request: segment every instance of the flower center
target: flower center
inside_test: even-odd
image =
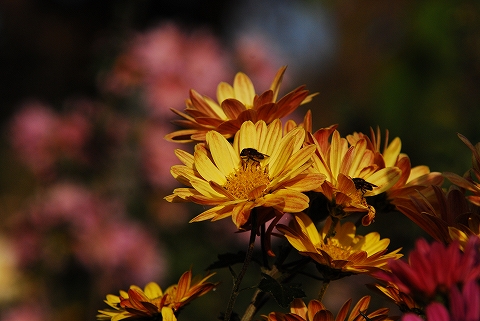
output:
[[[348,258],[351,254],[352,250],[351,246],[343,246],[339,244],[337,240],[333,239],[329,238],[331,239],[328,239],[326,244],[322,242],[319,247],[322,250],[329,254],[332,259],[335,260],[347,260]]]
[[[251,192],[255,189],[259,187],[264,186],[262,192],[262,196],[265,189],[270,182],[270,179],[268,175],[268,169],[261,166],[259,162],[250,160],[244,162],[243,166],[235,172],[231,174],[227,177],[227,181],[223,187],[229,192],[237,199],[248,199],[252,198]]]

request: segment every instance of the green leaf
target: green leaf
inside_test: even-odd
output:
[[[300,284],[282,284],[270,276],[262,273],[263,278],[260,282],[258,288],[263,291],[271,294],[275,299],[279,305],[285,308],[288,308],[291,302],[296,298],[302,298],[306,296],[304,292],[300,287]]]

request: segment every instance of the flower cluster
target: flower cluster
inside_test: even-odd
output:
[[[275,235],[285,239],[304,258],[284,265],[278,262],[271,269],[265,256],[263,266],[269,277],[281,284],[309,262],[314,262],[323,284],[319,289],[318,300],[311,300],[307,307],[297,296],[291,303],[291,313],[273,312],[264,317],[268,320],[333,320],[333,314],[326,309],[321,301],[330,282],[353,274],[370,274],[381,282],[373,286],[399,305],[407,321],[411,313],[426,315],[428,320],[433,320],[438,303],[447,315],[454,314],[458,320],[478,312],[453,311],[454,306],[479,305],[470,300],[478,299],[479,264],[478,245],[477,183],[451,174],[444,175],[457,185],[447,193],[440,187],[444,176],[438,172],[431,172],[427,166],[411,166],[410,158],[401,151],[401,141],[398,137],[389,142],[388,130],[381,150],[381,131],[372,129],[369,136],[358,132],[342,137],[336,124],[313,131],[311,113],[307,113],[301,125],[289,120],[282,124],[281,120],[302,104],[308,103],[312,97],[304,87],[299,87],[277,101],[279,86],[286,68],[280,68],[269,90],[257,95],[250,79],[243,73],[237,73],[233,85],[221,83],[217,90],[218,102],[191,89],[185,112],[173,111],[183,118],[175,123],[186,128],[165,136],[167,140],[196,143],[193,154],[178,148],[175,153],[183,165],[172,166],[171,174],[187,187],[176,189],[164,199],[170,202],[191,202],[210,207],[190,221],[219,220],[230,216],[238,231],[251,231],[250,243],[241,274],[236,280],[224,320],[230,320],[239,284],[252,255],[256,234],[261,236],[263,254],[275,255],[271,248],[271,237]],[[359,222],[366,226],[374,222],[377,209],[393,208],[403,213],[439,241],[452,244],[446,247],[439,243],[429,244],[420,240],[415,251],[410,256],[410,266],[401,261],[400,249],[388,252],[389,239],[381,239],[379,233],[357,234],[357,227],[351,220],[361,213]],[[348,319],[388,320],[388,309],[381,309],[366,315],[369,298],[363,297]],[[474,154],[474,173],[479,179],[480,153],[465,138],[461,137]],[[336,320],[345,320],[351,300],[341,308]],[[245,317],[251,318],[258,308],[254,300]],[[283,217],[290,217],[290,224],[279,224]],[[464,197],[464,189],[474,192],[472,196]],[[375,200],[386,202],[382,207],[375,206]],[[320,230],[316,227],[322,220],[323,224]]]
[[[240,71],[233,78],[233,84],[219,82],[215,99],[210,97],[225,68],[215,64],[216,58],[223,57],[220,50],[215,50],[199,75],[213,71],[207,81],[188,92],[182,82],[177,88],[187,99],[164,95],[172,89],[163,86],[162,77],[171,78],[196,66],[157,66],[150,54],[157,51],[168,61],[163,48],[155,47],[158,38],[176,39],[170,43],[178,54],[194,62],[196,54],[208,54],[209,34],[202,34],[202,41],[182,35],[179,30],[168,26],[154,34],[139,35],[126,54],[117,60],[105,89],[120,95],[127,89],[141,87],[150,112],[148,120],[125,122],[116,118],[115,123],[126,126],[110,126],[114,113],[95,103],[76,103],[67,113],[58,113],[39,103],[24,107],[11,123],[12,147],[38,180],[37,198],[10,221],[12,244],[18,248],[15,264],[32,272],[40,268],[50,271],[71,264],[88,274],[97,275],[95,285],[103,290],[132,283],[147,284],[143,289],[135,285],[117,295],[107,295],[105,302],[110,308],[98,310],[97,320],[177,320],[191,301],[215,289],[221,283],[208,281],[214,274],[211,270],[228,267],[233,277],[233,287],[224,313],[219,318],[225,321],[240,319],[234,307],[250,262],[259,263],[261,274],[255,293],[241,320],[252,320],[258,312],[266,321],[373,320],[393,320],[387,307],[368,312],[371,296],[363,296],[349,312],[353,299],[345,298],[336,316],[325,307],[329,284],[342,278],[366,275],[376,280],[369,287],[381,293],[399,307],[402,320],[478,320],[480,291],[480,144],[474,145],[464,136],[458,135],[472,153],[473,167],[464,177],[453,173],[432,172],[426,165],[412,166],[409,156],[401,151],[402,143],[398,136],[390,141],[386,130],[383,146],[381,129],[342,135],[338,124],[313,130],[312,111],[307,111],[301,124],[288,118],[317,95],[300,86],[281,97],[279,90],[287,67],[280,67],[267,90],[257,92],[250,77]],[[191,270],[184,273],[176,284],[163,291],[154,280],[163,277],[166,267],[160,245],[150,232],[125,214],[127,207],[157,207],[162,216],[185,217],[187,211],[164,211],[159,203],[195,203],[203,208],[187,218],[191,223],[222,220],[239,234],[249,234],[247,251],[218,255],[218,261],[209,265],[207,277],[192,280]],[[405,262],[400,248],[389,249],[390,239],[381,237],[374,220],[388,211],[399,211],[431,236],[434,242],[419,239]],[[131,168],[136,158],[123,162],[114,162],[132,151],[116,147],[118,142],[127,145],[130,140],[137,141],[144,182],[134,181]],[[105,164],[99,179],[86,174],[73,177],[68,174],[72,165],[87,174],[96,162]],[[307,292],[291,281],[296,277],[308,278],[317,295],[306,303]],[[139,185],[158,190],[139,202],[129,199]],[[274,298],[286,311],[259,312],[268,298]],[[172,121],[176,128],[166,124],[163,115],[167,104],[179,118]],[[124,179],[120,182],[103,178],[112,172]],[[222,236],[211,232],[217,243],[223,243]],[[52,183],[55,176],[64,177],[63,183]],[[445,178],[453,184],[447,189],[442,187]],[[182,112],[177,105],[182,100],[187,105]],[[122,197],[109,198],[113,191],[121,193]],[[73,181],[98,189],[94,192]],[[167,147],[158,143],[160,138],[171,145]],[[201,43],[194,54],[188,49]],[[255,252],[257,236],[261,249]],[[242,267],[237,272],[233,266],[240,263]],[[103,141],[95,136],[100,130]],[[167,100],[156,99],[156,93]]]

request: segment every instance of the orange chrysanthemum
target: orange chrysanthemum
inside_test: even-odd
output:
[[[206,134],[206,144],[196,144],[194,156],[179,149],[175,152],[184,165],[173,166],[171,172],[175,178],[189,187],[175,189],[172,195],[166,197],[166,201],[187,201],[205,205],[213,205],[214,207],[196,216],[191,222],[207,220],[219,220],[230,216],[238,229],[247,229],[252,209],[266,210],[280,216],[286,212],[294,213],[307,209],[310,200],[303,192],[310,191],[318,187],[324,181],[324,175],[313,171],[311,158],[315,150],[314,146],[303,146],[306,131],[302,128],[297,128],[283,135],[281,121],[277,120],[268,125],[263,120],[255,123],[248,121],[243,123],[232,144],[219,132],[211,131]],[[274,217],[268,215],[258,220],[259,225]]]
[[[280,86],[286,67],[282,67],[277,73],[269,89],[260,95],[256,94],[253,84],[248,76],[240,72],[234,78],[233,86],[224,82],[220,83],[217,89],[217,101],[202,95],[192,89],[190,93],[190,98],[186,102],[185,113],[174,109],[171,110],[184,119],[174,120],[173,123],[186,129],[176,131],[166,136],[167,140],[178,142],[205,141],[207,131],[215,130],[227,138],[233,137],[243,123],[249,120],[255,123],[261,119],[268,124],[277,119],[282,118],[288,115],[301,105],[310,101],[315,94],[310,95],[304,86],[300,86],[277,101]]]
[[[121,290],[119,296],[113,295],[107,295],[105,302],[114,309],[104,310],[99,310],[98,320],[111,320],[111,321],[140,319],[144,320],[156,320],[161,316],[160,320],[167,321],[177,321],[176,316],[181,308],[187,304],[192,300],[203,295],[213,289],[217,284],[206,281],[214,274],[209,274],[203,279],[192,282],[192,275],[191,271],[187,271],[180,278],[178,284],[170,286],[164,293],[156,282],[147,283],[144,290],[133,284],[127,292]]]
[[[367,142],[366,138],[360,138],[350,145],[346,138],[341,138],[335,125],[330,127],[319,130],[310,136],[311,142],[317,146],[314,164],[319,172],[326,174],[326,180],[317,191],[325,195],[330,202],[330,215],[338,218],[342,218],[354,212],[367,212],[362,221],[363,225],[368,225],[373,221],[375,214],[375,209],[366,202],[365,197],[379,194],[391,188],[400,178],[401,170],[393,166],[380,168],[375,162],[375,153],[367,147]],[[331,143],[328,139],[332,134]]]
[[[382,308],[367,314],[367,310],[370,302],[370,296],[364,296],[356,304],[348,317],[348,311],[351,305],[352,299],[350,299],[343,304],[336,317],[323,305],[323,303],[317,300],[311,300],[306,307],[302,299],[296,299],[291,303],[290,312],[286,314],[278,312],[271,312],[268,316],[264,316],[265,321],[329,321],[362,320],[358,317],[368,320],[374,320],[378,321],[387,320],[393,320],[388,317],[389,308]]]
[[[324,226],[320,232],[319,232],[310,218],[306,214],[300,213],[296,213],[292,226],[288,227],[284,225],[277,225],[277,229],[283,233],[291,245],[298,250],[300,254],[308,256],[318,263],[318,268],[327,279],[332,280],[353,274],[365,273],[369,274],[380,270],[387,269],[387,261],[391,259],[398,259],[403,255],[398,253],[401,248],[386,254],[390,239],[380,239],[380,235],[376,232],[372,232],[364,236],[355,234],[356,228],[354,224],[346,221],[343,225],[337,222],[332,236],[326,237],[331,228],[332,221],[329,216]]]
[[[400,169],[401,173],[400,177],[396,183],[386,191],[387,197],[393,205],[400,204],[412,195],[416,195],[432,185],[436,185],[440,186],[443,182],[443,175],[439,172],[431,172],[428,166],[423,165],[411,167],[410,158],[405,153],[401,153],[401,141],[399,137],[395,138],[389,143],[389,130],[385,131],[385,139],[383,149],[381,147],[381,133],[379,128],[375,131],[370,127],[370,137],[362,133],[355,133],[346,137],[351,145],[355,145],[360,139],[366,139],[367,143],[367,148],[374,152],[374,162],[379,168],[392,167],[396,167]]]

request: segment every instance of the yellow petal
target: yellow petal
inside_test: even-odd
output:
[[[369,182],[377,186],[371,191],[366,191],[365,196],[377,195],[389,189],[397,182],[401,175],[401,170],[396,167],[389,167],[378,170],[370,176],[365,179]]]
[[[149,282],[145,287],[145,293],[148,298],[151,299],[157,298],[163,296],[163,293],[161,289],[158,284],[154,282]]]
[[[193,179],[189,182],[191,183],[193,188],[200,193],[205,196],[211,198],[227,199],[225,195],[223,194],[218,193],[216,190],[211,187],[210,183],[204,180],[200,179]]]
[[[183,150],[179,149],[175,149],[175,154],[182,163],[186,166],[190,168],[193,168],[194,158],[195,157],[191,154]]]
[[[194,156],[195,160],[195,166],[200,175],[207,181],[214,181],[223,186],[226,182],[226,176],[215,166],[210,158],[209,158],[205,149],[200,147],[200,145],[196,145]]]
[[[204,96],[203,98],[205,101],[217,115],[218,117],[219,118],[223,120],[228,120],[228,118],[223,110],[220,106],[219,104],[218,104],[212,99],[210,97]],[[221,104],[220,100],[219,103]]]
[[[206,134],[206,139],[209,146],[212,157],[216,165],[223,175],[227,176],[235,171],[235,169],[239,167],[240,163],[240,159],[239,154],[235,151],[230,143],[219,133],[215,131],[211,131]]]
[[[288,181],[283,181],[282,184],[285,188],[295,190],[301,192],[313,191],[314,190],[321,186],[321,185],[325,180],[325,175],[318,173],[308,173],[310,174],[300,175]]]
[[[267,194],[264,198],[271,201],[276,201],[279,199],[283,201],[279,204],[272,206],[275,208],[283,212],[295,213],[300,212],[304,210],[308,207],[309,198],[305,194],[292,190],[281,189],[275,191],[271,194]]]
[[[236,99],[242,102],[247,108],[252,106],[255,94],[255,90],[253,84],[248,76],[241,72],[240,72],[235,75],[233,87]]]
[[[273,93],[273,97],[272,102],[275,102],[278,96],[279,91],[283,76],[286,70],[287,66],[282,66],[277,72],[273,81],[270,87],[270,91],[271,89]]]
[[[397,138],[393,139],[386,149],[383,154],[386,168],[387,167],[391,167],[396,165],[395,164],[400,153],[401,147],[401,141],[399,137],[395,137]]]
[[[162,315],[162,320],[165,321],[177,321],[177,319],[174,314],[173,311],[170,307],[162,307],[161,313]]]
[[[286,163],[288,162],[293,151],[293,147],[295,142],[291,139],[285,140],[287,139],[282,139],[279,144],[270,157],[269,162],[269,176],[272,178],[277,177],[285,168]]]
[[[265,139],[261,148],[262,151],[266,151],[264,153],[271,156],[274,150],[277,148],[278,144],[282,137],[282,125],[280,120],[278,118],[268,125],[266,134]]]
[[[239,152],[246,148],[253,148],[257,150],[258,150],[258,143],[256,129],[254,124],[250,121],[247,121],[242,124],[240,129],[238,133],[238,142]]]
[[[319,233],[313,222],[308,215],[305,214],[301,212],[295,214],[295,218],[303,233],[308,236],[308,237],[314,245],[319,244],[321,244],[322,240],[320,238]]]
[[[285,167],[294,171],[298,168],[305,164],[306,162],[310,160],[312,156],[316,149],[316,146],[312,145],[309,145],[299,150],[291,156]]]
[[[348,149],[348,143],[345,139],[341,138],[339,133],[336,129],[333,134],[330,148],[329,153],[330,163],[330,167],[332,174],[332,178],[336,179],[336,178],[340,172],[340,168],[341,166],[342,160]],[[331,183],[336,184],[336,182],[334,181]]]
[[[235,98],[234,90],[232,86],[229,84],[225,82],[221,82],[217,87],[217,99],[220,105],[225,99],[231,98]]]
[[[367,143],[365,139],[360,139],[362,140],[357,141],[354,147],[354,152],[352,162],[349,167],[347,174],[351,177],[355,177],[358,175],[357,170],[359,167],[366,149],[367,145]]]

